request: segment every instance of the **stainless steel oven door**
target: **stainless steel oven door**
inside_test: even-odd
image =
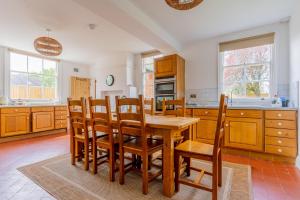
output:
[[[171,95],[159,95],[155,97],[155,103],[156,111],[162,111],[162,104],[164,97],[167,100],[175,100],[175,95],[173,94]],[[168,110],[172,110],[175,108],[172,106],[167,107]]]
[[[169,81],[171,82],[163,82],[155,83],[155,93],[156,95],[167,94],[174,94],[175,92],[175,82],[173,81]]]

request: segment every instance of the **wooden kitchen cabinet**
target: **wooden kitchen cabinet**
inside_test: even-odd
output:
[[[21,134],[25,134],[29,132],[30,130],[30,117],[29,112],[27,113],[2,113],[1,116],[1,137],[16,135]]]
[[[263,120],[261,119],[249,118],[227,118],[227,119],[225,123],[225,146],[228,147],[236,148],[241,149],[259,151],[263,151],[264,149],[263,141],[264,137],[263,132]]]
[[[38,132],[43,131],[50,130],[54,129],[55,125],[54,124],[54,112],[52,111],[48,111],[44,112],[38,112],[32,113],[32,132]]]
[[[193,139],[204,143],[213,144],[214,142],[215,133],[216,129],[217,121],[218,110],[216,109],[194,109],[194,117],[199,117],[200,119],[196,126],[196,130],[195,130],[193,135]]]
[[[182,72],[181,68],[184,68],[184,64],[185,62],[183,58],[176,54],[172,55],[166,56],[159,58],[155,59],[154,63],[155,73],[155,77],[157,78],[170,77],[175,76],[180,73]]]

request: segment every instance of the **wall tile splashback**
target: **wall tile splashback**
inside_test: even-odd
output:
[[[203,88],[201,89],[187,89],[186,92],[186,102],[189,104],[195,104],[206,105],[217,104],[219,99],[218,92],[218,88]],[[277,93],[279,97],[283,96],[288,98],[290,97],[289,92],[289,84],[279,84],[278,87]],[[271,100],[259,100],[259,102],[255,102],[251,101],[247,102],[248,101],[241,101],[241,102],[233,100],[233,103],[238,105],[247,103],[247,105],[253,104],[254,105],[258,103],[260,105],[269,105],[271,104]]]

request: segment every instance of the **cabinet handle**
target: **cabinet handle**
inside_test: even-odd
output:
[[[277,116],[279,117],[282,117],[282,114],[280,113],[279,112]]]
[[[280,149],[276,150],[280,153],[282,153],[282,149]]]
[[[241,113],[240,113],[242,117],[244,114],[242,111]]]
[[[282,144],[282,141],[280,140],[276,141],[280,144]]]
[[[278,135],[282,135],[282,132],[280,131],[278,131]]]
[[[205,111],[205,114],[208,114],[208,111]]]
[[[15,112],[18,112],[18,109],[15,109]]]
[[[282,126],[282,123],[280,122],[279,121],[278,126]]]
[[[230,125],[228,124],[224,125],[227,127]]]

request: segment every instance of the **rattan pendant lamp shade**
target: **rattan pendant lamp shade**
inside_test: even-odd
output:
[[[187,10],[191,9],[195,7],[204,1],[202,0],[165,0],[168,5],[173,8],[179,10]]]

